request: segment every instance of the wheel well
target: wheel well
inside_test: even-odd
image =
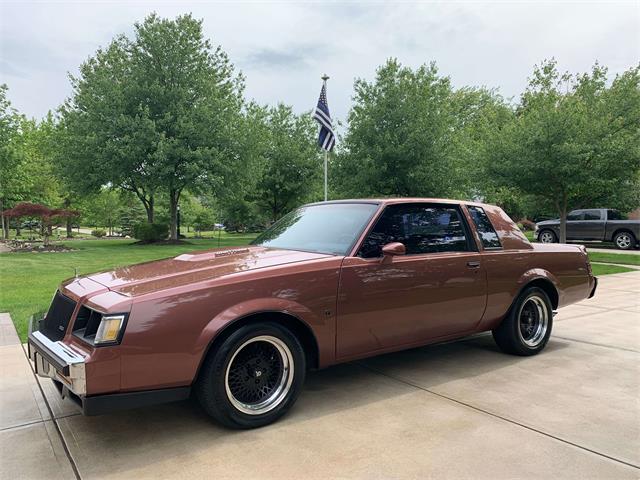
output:
[[[525,286],[523,290],[530,287],[537,287],[543,290],[548,296],[551,302],[552,306],[554,310],[558,308],[559,300],[559,296],[557,291],[555,287],[551,281],[540,278],[532,281]]]
[[[625,232],[629,233],[633,238],[637,240],[635,235],[632,231],[627,228],[620,228],[616,230],[615,230],[611,237],[611,241],[613,241],[614,240],[616,235],[620,233]]]
[[[311,329],[303,322],[295,316],[281,312],[260,312],[242,317],[226,325],[215,337],[205,352],[201,361],[201,365],[211,349],[215,348],[223,342],[237,329],[249,324],[267,321],[278,323],[286,328],[298,338],[305,352],[307,367],[313,369],[318,368],[319,352],[317,341]],[[197,377],[199,375],[199,367]]]

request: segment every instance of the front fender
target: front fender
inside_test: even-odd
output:
[[[325,324],[317,315],[306,307],[294,301],[281,298],[258,298],[242,302],[226,309],[216,315],[206,326],[202,331],[198,340],[198,345],[206,348],[222,330],[234,322],[251,315],[269,312],[278,312],[292,315],[304,323],[312,332],[314,324],[317,326]]]

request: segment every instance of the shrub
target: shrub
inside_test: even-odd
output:
[[[168,235],[169,229],[167,224],[155,223],[151,224],[147,222],[139,222],[133,226],[133,237],[144,243],[150,243],[164,240]]]
[[[100,238],[104,237],[106,235],[106,231],[103,229],[96,229],[91,231],[91,235],[95,237]]]
[[[535,228],[536,223],[526,219],[522,219],[518,225],[522,231],[533,231]]]

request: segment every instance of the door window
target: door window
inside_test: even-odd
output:
[[[578,221],[583,219],[584,217],[584,212],[582,211],[571,211],[567,216],[567,220],[570,221]]]
[[[459,210],[455,206],[410,204],[401,204],[387,206],[384,211],[366,238],[357,255],[366,258],[381,257],[381,250],[384,245],[391,242],[400,242],[405,245],[407,254],[418,254],[459,251],[468,251],[469,247],[464,225]]]
[[[483,208],[474,206],[469,206],[468,209],[470,213],[477,230],[480,235],[484,248],[501,248],[501,244],[498,236]]]
[[[584,211],[584,220],[601,220],[601,211],[599,210],[588,210]]]

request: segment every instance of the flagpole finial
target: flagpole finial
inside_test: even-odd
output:
[[[320,78],[325,82],[330,78],[326,73]]]

